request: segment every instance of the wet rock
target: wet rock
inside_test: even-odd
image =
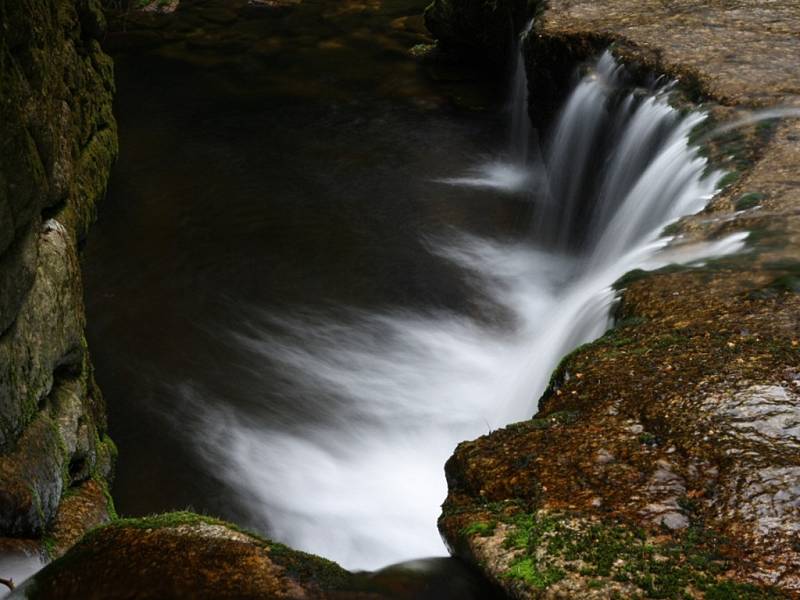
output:
[[[255,8],[267,8],[271,9],[280,8],[287,8],[298,4],[303,0],[248,0],[248,6]]]
[[[60,557],[84,536],[86,532],[107,523],[117,516],[105,482],[98,478],[85,480],[71,485],[59,504],[58,509],[49,528],[44,548],[47,558],[52,560]]]
[[[100,0],[80,0],[79,5],[79,18],[82,31],[94,39],[98,39],[106,33],[107,23],[101,5]]]
[[[542,35],[553,38],[578,37],[591,37],[620,42],[620,52],[635,61],[646,61],[653,70],[678,75],[685,84],[727,104],[774,104],[778,98],[800,94],[800,84],[795,67],[786,57],[797,51],[797,39],[793,32],[800,30],[800,15],[793,0],[777,0],[767,3],[751,0],[730,4],[700,0],[682,0],[678,2],[663,2],[659,0],[627,0],[613,1],[577,0],[551,0],[539,23]]]
[[[41,536],[55,515],[62,493],[73,483],[96,475],[101,478],[109,475],[111,462],[103,440],[102,404],[93,382],[83,335],[83,311],[81,281],[74,244],[68,232],[58,221],[51,219],[42,226],[38,241],[38,267],[36,280],[14,324],[0,342],[0,396],[3,420],[3,442],[14,441],[0,457],[0,535]]]
[[[800,298],[793,283],[800,269],[800,181],[800,122],[750,127],[728,139],[707,143],[709,156],[737,172],[704,212],[680,221],[682,243],[712,239],[738,231],[752,231],[747,253],[694,268],[669,267],[655,273],[633,272],[619,282],[618,328],[567,357],[554,376],[534,419],[460,445],[446,466],[449,494],[438,525],[456,554],[475,562],[514,598],[562,597],[771,598],[800,596],[800,540],[797,364],[800,359]],[[525,50],[529,77],[539,113],[566,83],[557,74],[613,42],[614,53],[642,72],[667,73],[677,78],[686,96],[715,102],[711,124],[748,116],[750,107],[777,104],[800,106],[800,77],[789,55],[800,53],[798,14],[792,2],[618,2],[552,0],[538,18]],[[759,210],[736,211],[737,200],[757,190]],[[570,422],[542,428],[551,416],[567,412],[577,416]]]
[[[19,236],[0,258],[0,334],[6,331],[16,318],[35,279],[38,254],[38,220],[29,225],[28,230]]]
[[[0,447],[7,446],[16,439],[39,410],[39,403],[51,390],[56,368],[80,364],[83,353],[83,311],[81,281],[74,245],[64,227],[42,227],[36,238],[37,273],[34,286],[28,294],[12,326],[0,340]]]
[[[105,436],[104,404],[94,382],[84,334],[84,313],[77,247],[93,219],[95,202],[103,195],[117,148],[116,125],[112,112],[113,66],[98,44],[107,26],[98,0],[35,0],[16,2],[0,0],[0,86],[3,95],[0,104],[0,536],[38,537],[40,544],[57,517],[62,498],[93,479],[102,487],[111,471],[114,449]],[[103,510],[107,503],[105,496],[98,500]],[[2,545],[14,544],[6,537]],[[97,522],[91,520],[81,531]]]
[[[178,7],[181,0],[134,0],[134,8],[138,11],[145,13],[158,14],[169,14],[174,12]]]
[[[596,454],[596,462],[601,465],[609,464],[615,460],[613,455],[605,449],[600,449]]]
[[[800,450],[800,396],[792,391],[781,386],[756,385],[731,395],[709,397],[705,403],[705,408],[715,415],[715,421],[719,427],[727,429],[728,433],[746,440],[755,442],[764,441],[786,447],[787,451]]]
[[[376,598],[372,593],[360,591],[358,579],[334,563],[315,556],[296,551],[243,531],[217,520],[188,513],[175,513],[143,519],[121,520],[91,532],[60,559],[49,565],[22,587],[14,597],[58,599],[111,600],[118,598],[159,599],[184,598],[234,599],[259,598]]]

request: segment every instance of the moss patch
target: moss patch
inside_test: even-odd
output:
[[[504,543],[507,549],[515,551],[515,556],[502,576],[523,582],[535,590],[546,589],[569,577],[585,578],[587,587],[600,588],[615,582],[635,586],[644,597],[678,599],[692,597],[694,591],[701,591],[706,598],[769,599],[784,598],[772,590],[730,580],[724,576],[730,565],[718,550],[727,542],[709,530],[699,526],[691,528],[681,539],[656,540],[642,530],[620,523],[588,521],[567,513],[536,512],[516,515],[503,521],[508,527]]]
[[[485,522],[483,521],[478,521],[470,524],[463,528],[462,533],[466,536],[470,536],[477,535],[483,537],[491,536],[494,532],[497,525],[496,521]]]

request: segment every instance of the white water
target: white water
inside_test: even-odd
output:
[[[510,121],[510,134],[511,156],[518,167],[525,167],[529,164],[532,129],[528,111],[529,101],[528,82],[524,54],[523,50],[525,39],[533,28],[534,20],[531,19],[520,34],[515,40],[513,51],[513,73],[511,90]]]
[[[537,135],[532,126],[529,114],[529,91],[523,47],[525,39],[532,29],[534,21],[530,20],[519,35],[514,41],[512,52],[512,76],[509,96],[510,102],[508,109],[510,130],[509,135],[509,151],[507,156],[473,167],[464,176],[443,178],[436,181],[446,184],[490,189],[511,193],[529,193],[541,192],[543,183],[546,178],[539,148]]]
[[[531,172],[547,175],[535,201],[538,211],[528,242],[512,243],[461,235],[429,240],[430,252],[463,268],[480,288],[490,305],[503,307],[509,317],[497,322],[457,314],[399,311],[371,315],[347,310],[337,318],[322,314],[275,315],[253,309],[237,331],[230,332],[231,342],[251,353],[254,364],[280,363],[287,380],[286,395],[313,416],[302,423],[279,423],[217,407],[223,404],[190,384],[178,391],[204,409],[196,444],[218,473],[249,503],[253,519],[269,527],[269,534],[298,548],[327,556],[350,568],[372,569],[403,560],[446,553],[435,525],[446,490],[442,467],[457,443],[531,416],[553,368],[568,350],[605,332],[613,296],[610,285],[631,268],[654,268],[672,262],[689,263],[742,249],[744,234],[700,246],[670,245],[658,235],[665,225],[680,216],[700,210],[715,191],[717,176],[702,177],[707,163],[687,144],[688,134],[703,116],[680,117],[659,93],[625,93],[618,88],[619,69],[607,54],[576,88],[565,107],[543,164],[530,165]],[[496,172],[508,179],[521,162],[514,159],[474,170],[469,176],[441,180],[454,185],[475,186],[475,173]]]
[[[12,580],[17,589],[28,579],[43,567],[43,558],[35,554],[31,555],[23,553],[7,553],[0,556],[0,577]],[[11,594],[11,590],[4,585],[0,585],[0,598],[6,598]]]

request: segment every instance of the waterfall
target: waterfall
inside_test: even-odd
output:
[[[607,51],[573,91],[559,117],[547,156],[548,190],[533,234],[539,242],[558,250],[576,252],[594,264],[614,260],[660,225],[702,208],[702,200],[713,187],[713,179],[701,179],[706,163],[687,142],[689,133],[706,118],[701,114],[682,116],[668,102],[669,85],[649,90],[635,89],[631,91],[621,84],[624,72]]]
[[[530,19],[519,35],[514,36],[511,55],[512,59],[508,110],[509,140],[507,155],[503,159],[476,166],[465,176],[439,179],[441,183],[491,189],[514,193],[531,192],[537,188],[541,178],[541,163],[536,142],[536,133],[533,129],[529,113],[529,98],[528,79],[524,55],[524,41],[534,26],[534,20]]]
[[[510,96],[511,100],[510,109],[510,152],[512,162],[524,167],[528,163],[532,131],[532,127],[529,114],[528,89],[528,80],[524,54],[524,40],[533,27],[534,21],[532,18],[523,29],[519,36],[515,36],[512,50],[513,62],[511,90]]]
[[[531,133],[524,98],[528,88],[521,73],[515,85],[513,154],[473,169],[465,176],[430,183],[466,186],[476,195],[482,185],[531,194],[531,186],[506,182],[524,160],[528,173],[544,174],[544,185],[532,195],[536,211],[529,238],[511,242],[450,233],[427,239],[433,260],[447,260],[458,266],[507,317],[501,322],[456,313],[396,310],[378,314],[339,309],[337,316],[315,313],[275,314],[254,306],[242,311],[240,327],[226,334],[227,342],[250,352],[249,368],[257,377],[263,364],[277,365],[286,380],[284,394],[306,413],[302,422],[257,412],[241,414],[208,396],[209,391],[189,382],[176,391],[194,404],[196,446],[226,483],[236,489],[250,506],[250,521],[284,543],[334,559],[350,568],[374,568],[405,559],[446,553],[435,527],[440,505],[447,492],[442,467],[457,443],[531,416],[557,360],[576,345],[601,335],[608,326],[613,282],[631,268],[653,268],[673,262],[689,262],[742,249],[743,234],[702,245],[670,245],[659,235],[665,225],[679,216],[701,210],[715,191],[718,175],[704,176],[707,164],[687,140],[704,115],[683,116],[667,104],[665,88],[629,91],[620,84],[622,73],[610,54],[604,54],[572,92],[553,130],[544,160],[530,160],[526,147]]]

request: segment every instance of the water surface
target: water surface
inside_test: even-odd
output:
[[[607,329],[613,296],[609,285],[629,269],[738,250],[741,236],[700,248],[675,248],[665,255],[659,232],[671,219],[701,209],[717,183],[687,139],[702,117],[672,110],[663,87],[631,92],[623,71],[607,53],[576,86],[543,146],[525,119],[526,81],[515,81],[512,111],[502,105],[507,85],[465,80],[456,70],[417,64],[406,50],[422,40],[419,2],[304,2],[291,10],[261,12],[223,1],[189,2],[157,31],[132,28],[110,39],[117,63],[122,154],[85,255],[89,333],[99,381],[108,399],[111,433],[121,449],[114,495],[123,514],[142,514],[187,506],[228,518],[354,569],[374,569],[401,561],[447,554],[434,525],[447,490],[442,467],[457,443],[530,416],[559,356]]]
[[[465,233],[518,236],[530,216],[524,199],[506,194],[476,194],[436,182],[505,142],[505,122],[496,105],[504,90],[464,79],[462,73],[418,65],[406,50],[426,40],[420,17],[425,1],[306,2],[289,11],[249,10],[236,2],[184,2],[181,10],[154,29],[128,22],[125,32],[110,35],[106,44],[116,63],[121,154],[84,255],[89,337],[99,382],[107,399],[111,433],[121,450],[113,492],[120,512],[132,516],[190,506],[280,535],[284,515],[238,485],[267,475],[241,472],[212,454],[237,441],[228,421],[243,421],[273,441],[292,432],[309,439],[322,429],[362,418],[349,413],[338,391],[307,383],[285,359],[293,350],[336,340],[366,315],[413,314],[480,315],[484,299],[463,269],[438,253],[436,239]],[[403,524],[402,514],[416,508],[392,497],[408,546],[387,539],[388,547],[363,561],[365,549],[351,548],[334,557],[355,568],[378,567],[396,560],[446,552],[435,531],[435,512],[444,495],[441,467],[452,443],[440,448],[435,482],[408,479],[408,490],[436,496],[423,541]],[[290,461],[297,477],[314,477],[312,465],[304,472],[302,452],[274,448],[254,451],[264,472]],[[351,477],[377,487],[376,471],[403,469],[403,464],[383,464]],[[343,489],[340,497],[325,497],[321,488],[318,503],[358,506],[359,499]],[[385,330],[376,326],[371,342],[382,346]],[[413,443],[413,435],[400,422],[395,433]],[[378,388],[371,390],[377,402],[395,402]],[[309,524],[318,539],[338,536]],[[374,528],[367,510],[359,517],[365,529]],[[310,500],[287,496],[290,505]]]

